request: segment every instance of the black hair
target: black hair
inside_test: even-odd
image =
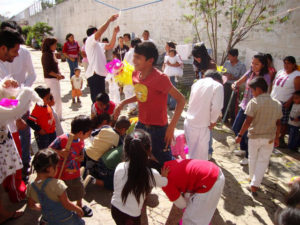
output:
[[[236,57],[240,54],[239,53],[238,49],[232,48],[234,49],[230,49],[228,52],[228,54],[234,57]]]
[[[300,209],[298,208],[287,207],[286,209],[280,210],[275,213],[275,222],[274,220],[275,225],[299,225],[300,223]]]
[[[126,33],[122,36],[124,37],[128,37],[129,40],[131,40],[131,35],[128,33]]]
[[[150,136],[147,132],[137,129],[125,137],[124,146],[125,161],[129,162],[128,174],[128,178],[126,182],[122,191],[121,196],[124,205],[130,192],[135,196],[138,203],[140,203],[140,196],[145,196],[150,193],[151,189],[151,183],[155,186],[155,182],[153,174],[149,166],[148,158],[148,154],[151,150],[151,141]]]
[[[256,77],[249,82],[249,87],[255,90],[257,89],[255,88],[260,88],[265,94],[268,90],[268,85],[264,78],[260,76],[258,77]]]
[[[133,38],[135,39],[131,40],[131,47],[134,48],[140,43],[142,43],[141,39],[139,38]]]
[[[156,62],[158,57],[158,52],[157,48],[154,43],[150,42],[142,42],[144,43],[139,43],[135,48],[134,53],[145,56],[146,60],[153,58],[153,66]]]
[[[150,32],[148,30],[144,30],[143,33],[148,33],[149,36]]]
[[[104,112],[105,113],[98,114],[94,117],[92,119],[92,129],[96,129],[105,121],[107,121],[107,123],[110,123],[111,119],[110,115],[109,114]]]
[[[263,66],[259,73],[259,76],[264,76],[264,75],[269,73],[268,67],[268,63],[266,55],[262,53],[259,53],[255,55],[254,54],[253,58],[258,59]]]
[[[292,94],[295,95],[300,96],[300,90],[296,91]]]
[[[45,38],[43,41],[42,46],[42,50],[43,54],[45,52],[52,52],[50,48],[53,44],[57,43],[57,39],[55,38]]]
[[[209,55],[206,47],[204,43],[198,43],[200,44],[196,44],[193,49],[192,52],[193,57],[197,58],[201,58],[201,62],[200,63],[198,62],[194,59],[193,65],[194,64],[197,68],[197,69],[201,71],[202,70],[207,70],[209,66],[210,60],[211,62],[211,57]]]
[[[169,52],[173,52],[175,56],[177,53],[177,51],[175,49],[171,48],[170,48]]]
[[[97,28],[92,26],[88,28],[86,32],[86,33],[88,37],[94,34],[95,32],[96,30],[97,32]]]
[[[84,132],[82,133],[84,134],[92,130],[92,119],[91,121],[90,117],[83,115],[79,115],[74,118],[71,123],[71,133],[76,134],[80,132]]]
[[[13,48],[17,45],[15,44],[23,44],[24,42],[24,41],[20,33],[19,34],[16,30],[10,29],[5,29],[0,31],[0,46],[6,46],[8,50]]]
[[[2,30],[7,29],[7,28],[12,29],[16,31],[20,34],[22,34],[22,28],[18,25],[16,21],[5,21],[1,23],[0,29]]]
[[[50,94],[51,91],[50,88],[45,87],[41,85],[38,86],[34,89],[35,91],[39,96],[39,97],[43,99],[43,98],[49,94]]]
[[[106,42],[109,43],[109,42],[108,38],[104,37],[103,39],[102,37],[102,42]]]
[[[103,103],[104,104],[108,104],[110,100],[110,99],[107,93],[99,93],[96,97],[96,101],[99,101]]]
[[[130,122],[126,116],[122,116],[116,121],[115,128],[117,129],[121,129],[125,128],[126,130],[130,127],[131,123]]]
[[[119,36],[118,39],[119,40],[120,39],[124,39],[123,36]]]
[[[84,38],[83,39],[83,40],[84,45],[87,39],[87,37],[86,37]]]
[[[32,162],[34,169],[37,173],[46,173],[48,172],[48,168],[51,167],[55,168],[59,160],[58,154],[55,151],[51,149],[43,149],[41,150],[40,150],[36,153]]]
[[[172,42],[173,41],[169,41],[165,43],[171,48],[176,49],[176,43]]]
[[[269,59],[271,63],[272,61],[273,63],[273,58],[271,54],[268,53],[266,54],[265,55],[268,61]]]
[[[74,72],[76,72],[76,70],[82,71],[81,70],[79,67],[75,67],[77,68],[74,68]]]
[[[221,82],[219,83],[223,84],[222,76],[221,75],[218,71],[214,70],[207,70],[204,75],[204,77],[209,77],[216,81]]]
[[[66,36],[66,41],[68,41],[68,40],[71,36],[75,36],[71,33],[68,33]]]
[[[297,65],[296,62],[296,60],[294,56],[286,56],[283,60],[283,61],[287,61],[293,64]]]
[[[300,181],[296,181],[292,183],[291,188],[286,197],[285,203],[286,201],[287,206],[293,207],[297,207],[295,206],[300,205]]]

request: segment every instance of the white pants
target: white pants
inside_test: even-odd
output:
[[[108,82],[109,86],[109,94],[108,94],[111,101],[112,101],[117,104],[121,103],[120,102],[120,93],[118,84],[116,83],[113,77],[113,75],[109,74],[108,74],[105,80]]]
[[[251,186],[259,187],[262,181],[265,172],[268,166],[271,154],[272,154],[274,142],[270,144],[269,141],[271,140],[262,138],[254,139],[249,138],[248,142],[249,158],[249,173],[251,181]]]
[[[212,188],[206,193],[199,193],[192,195],[188,201],[187,206],[183,215],[183,225],[208,225],[210,222],[212,218],[217,207],[218,202],[221,197],[225,182],[225,178],[220,168],[220,173],[218,178],[216,182]]]
[[[196,128],[189,126],[188,122],[184,121],[184,128],[186,139],[187,144],[189,149],[188,155],[190,159],[193,159],[208,160],[208,152],[210,136],[210,131],[208,127],[198,128]]]
[[[62,105],[61,94],[61,90],[59,80],[52,78],[54,79],[45,78],[44,80],[46,84],[51,90],[51,94],[53,95],[55,103],[54,107],[57,114],[60,120],[61,118],[62,120]]]
[[[133,97],[135,94],[133,85],[124,85],[123,91],[125,96],[125,100],[126,99]],[[132,109],[136,108],[136,103],[131,103],[129,104],[128,105],[128,110],[132,110]]]

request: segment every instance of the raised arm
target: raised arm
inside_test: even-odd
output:
[[[119,26],[118,26],[114,28],[113,36],[112,37],[109,43],[109,45],[108,43],[105,47],[105,50],[109,50],[114,48],[116,42],[116,38],[117,34],[120,30]]]
[[[95,40],[98,41],[102,35],[107,29],[110,23],[114,21],[118,18],[118,14],[114,14],[116,15],[113,15],[99,28],[95,34]]]

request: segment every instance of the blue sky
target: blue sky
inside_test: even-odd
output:
[[[32,4],[36,0],[0,0],[0,14],[5,16],[10,17],[20,12]]]

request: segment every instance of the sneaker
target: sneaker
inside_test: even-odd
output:
[[[237,156],[244,156],[246,152],[242,150],[234,150],[233,153]]]
[[[240,162],[241,165],[248,165],[248,159],[247,158],[243,158]]]
[[[208,154],[208,160],[211,160],[212,158],[212,154]]]
[[[83,182],[84,188],[85,188],[91,183],[92,184],[96,184],[96,178],[92,177],[94,176],[89,175],[88,174]]]

